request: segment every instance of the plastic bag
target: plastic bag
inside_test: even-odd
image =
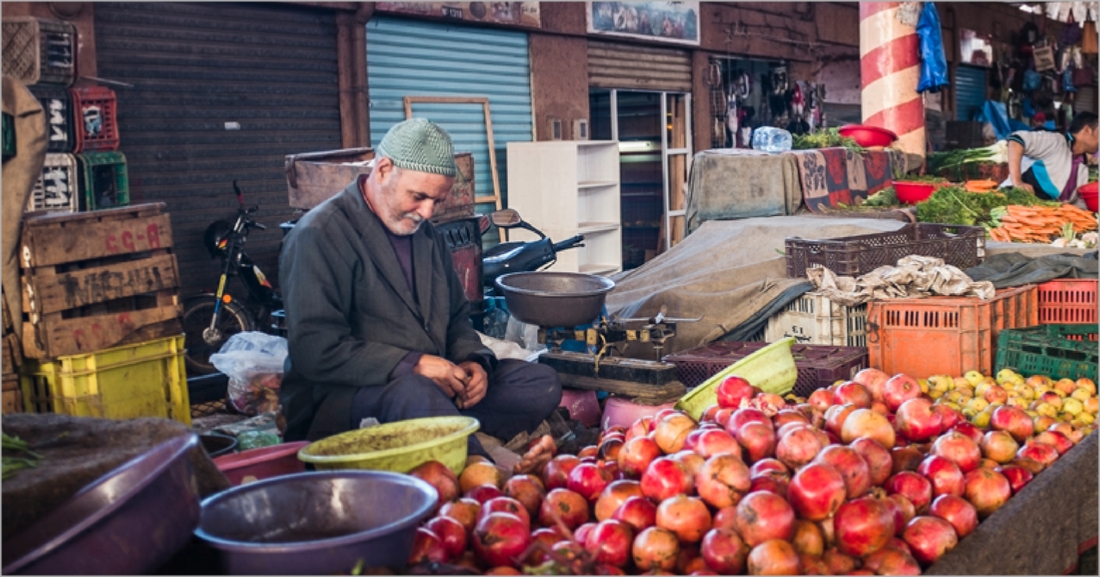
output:
[[[219,352],[210,356],[210,364],[229,377],[228,396],[234,408],[244,414],[253,415],[276,411],[278,407],[278,394],[284,370],[284,362],[288,354],[287,342],[285,338],[254,331],[233,334]]]
[[[943,47],[940,20],[933,2],[924,2],[917,28],[917,32],[920,38],[921,66],[921,74],[917,89],[918,92],[938,92],[941,87],[949,85],[948,71]]]

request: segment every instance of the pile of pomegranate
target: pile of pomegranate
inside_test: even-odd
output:
[[[1032,418],[1014,406],[998,407],[986,432],[972,425],[955,409],[931,401],[914,378],[866,368],[849,381],[816,391],[806,402],[790,404],[777,395],[762,392],[740,377],[729,377],[716,386],[718,404],[706,410],[698,422],[686,413],[667,408],[624,428],[611,428],[602,434],[598,445],[586,447],[577,455],[557,455],[536,475],[516,475],[504,480],[501,471],[489,463],[470,464],[458,478],[439,462],[425,463],[411,473],[433,484],[439,493],[436,515],[419,528],[409,564],[446,563],[490,574],[761,574],[813,574],[916,575],[940,558],[1083,437],[1071,423],[1058,422],[1037,434]]]

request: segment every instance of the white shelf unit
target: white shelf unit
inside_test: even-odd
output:
[[[541,142],[511,142],[507,144],[508,190],[508,206],[517,210],[525,220],[558,242],[579,234],[585,237],[584,246],[559,253],[557,263],[548,270],[606,275],[620,271],[622,267],[622,235],[620,204],[620,175],[618,141],[545,141]],[[513,228],[509,233],[509,240],[528,240],[536,238],[531,232]]]

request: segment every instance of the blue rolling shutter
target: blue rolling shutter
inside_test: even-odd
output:
[[[524,32],[463,26],[380,16],[376,16],[367,23],[367,61],[370,103],[370,133],[375,147],[390,127],[404,119],[403,96],[486,96],[489,100],[500,187],[504,196],[506,183],[506,144],[511,141],[533,141],[528,39]],[[480,196],[493,195],[493,190],[483,112],[481,104],[413,104],[413,116],[430,118],[451,133],[457,151],[472,152],[475,164],[475,191]],[[496,208],[487,203],[478,207],[482,213]]]
[[[978,113],[986,100],[987,69],[978,67],[960,65],[956,67],[955,83],[956,105],[956,120],[965,121],[973,120],[974,115]]]

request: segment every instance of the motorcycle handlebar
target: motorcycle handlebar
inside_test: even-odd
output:
[[[578,247],[583,246],[584,236],[582,235],[578,235],[554,244],[552,246],[555,253],[565,250]]]

